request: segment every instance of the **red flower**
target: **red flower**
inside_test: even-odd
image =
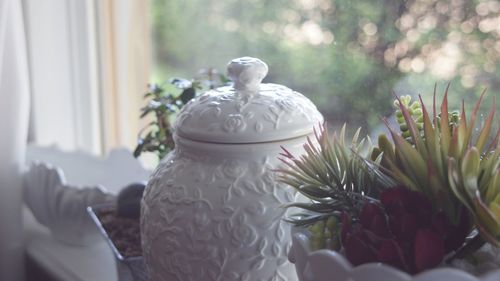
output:
[[[453,225],[442,211],[435,212],[430,201],[423,193],[413,191],[401,186],[385,190],[380,197],[381,204],[370,202],[365,204],[359,217],[359,221],[352,224],[351,219],[347,214],[343,214],[342,221],[341,240],[345,250],[345,254],[348,260],[355,265],[371,262],[382,262],[412,273],[418,272],[440,265],[445,254],[460,247],[464,242],[466,236],[470,230],[470,222],[468,214],[464,209],[458,225]]]

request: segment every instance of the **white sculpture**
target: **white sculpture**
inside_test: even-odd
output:
[[[49,228],[56,239],[69,244],[81,246],[88,245],[102,240],[98,231],[88,215],[85,208],[90,205],[114,201],[114,196],[110,194],[100,186],[86,187],[80,187],[72,186],[67,184],[61,169],[40,162],[31,164],[28,171],[24,175],[24,201],[38,221]]]

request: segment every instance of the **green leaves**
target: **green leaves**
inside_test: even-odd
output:
[[[179,111],[183,104],[177,102],[178,98],[171,94],[166,92],[163,87],[155,84],[150,87],[150,91],[143,96],[148,100],[146,105],[141,110],[140,118],[144,118],[151,114],[154,114],[154,120],[148,123],[145,127],[140,130],[136,147],[133,153],[134,157],[138,157],[144,152],[154,152],[161,160],[174,146],[173,140],[170,133],[171,129],[170,119],[171,115],[175,114]]]
[[[485,240],[494,245],[500,246],[500,153],[500,149],[498,139],[500,128],[498,128],[495,136],[488,147],[486,146],[488,137],[491,135],[492,127],[495,114],[495,99],[492,105],[491,109],[482,127],[474,145],[472,142],[472,133],[476,115],[483,97],[484,93],[476,104],[468,125],[465,119],[465,114],[463,113],[459,125],[459,132],[463,131],[460,150],[464,153],[463,157],[459,154],[450,159],[449,174],[450,184],[455,195],[468,209],[474,218],[477,227],[481,235]]]
[[[500,148],[497,147],[494,152],[487,153],[481,157],[480,153],[476,147],[472,147],[467,150],[460,166],[453,158],[453,163],[450,167],[450,180],[452,189],[457,197],[469,210],[473,216],[481,235],[486,241],[500,247]]]
[[[184,90],[179,97],[183,104],[187,104],[190,100],[194,98],[196,94],[196,92],[194,88],[188,88]]]
[[[154,152],[160,160],[171,150],[175,147],[172,135],[171,121],[180,110],[186,104],[197,95],[197,91],[207,90],[223,85],[216,81],[228,81],[219,77],[215,80],[209,72],[207,77],[202,77],[197,79],[189,80],[181,78],[172,78],[169,83],[177,89],[181,90],[180,94],[174,94],[166,92],[164,86],[155,84],[149,86],[149,90],[144,96],[148,103],[141,109],[140,118],[146,118],[150,115],[154,115],[153,120],[140,130],[136,147],[133,153],[134,157],[138,157],[144,152]],[[201,85],[210,85],[206,89]]]
[[[478,180],[480,169],[480,157],[477,148],[473,147],[466,151],[466,153],[462,161],[461,172],[462,176],[462,180],[465,192],[471,197],[475,196],[478,189]]]

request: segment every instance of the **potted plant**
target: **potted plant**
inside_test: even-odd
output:
[[[295,225],[296,232],[290,257],[296,264],[297,272],[301,281],[344,280],[500,280],[499,248],[500,244],[500,149],[499,145],[500,128],[494,129],[496,119],[494,102],[486,119],[476,128],[478,110],[484,95],[477,102],[470,117],[464,110],[449,112],[446,89],[443,101],[438,110],[435,102],[429,110],[420,99],[413,102],[409,96],[396,97],[395,104],[399,131],[391,128],[385,119],[392,141],[385,135],[380,135],[377,145],[372,145],[368,138],[360,140],[358,131],[350,143],[344,141],[345,129],[331,138],[323,127],[317,134],[317,145],[311,140],[303,146],[307,154],[297,157],[283,150],[282,159],[286,167],[278,171],[279,181],[287,184],[309,199],[311,202],[291,202],[286,207],[296,207],[305,211],[286,219]],[[483,279],[478,279],[473,275],[481,275]],[[483,272],[489,270],[488,276]]]
[[[144,183],[136,183],[128,186],[121,190],[117,197],[116,202],[112,203],[95,205],[87,207],[88,213],[109,245],[116,259],[119,279],[124,280],[145,281],[149,279],[142,256],[140,230],[139,222],[140,208],[140,201],[145,185]]]

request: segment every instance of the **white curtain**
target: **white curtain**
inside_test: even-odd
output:
[[[63,150],[80,150],[97,154],[107,154],[111,148],[125,147],[131,150],[135,147],[137,134],[141,126],[139,115],[149,77],[150,53],[149,0],[80,0],[76,1],[60,0],[23,0],[24,5],[32,91],[32,113],[33,143],[42,146],[56,145]]]
[[[108,151],[115,147],[125,147],[131,150],[135,148],[138,130],[145,124],[139,119],[140,108],[143,103],[143,95],[146,91],[150,73],[150,43],[149,0],[103,0],[97,2],[97,9],[100,57],[102,102],[102,119],[104,151]]]
[[[25,152],[28,126],[29,94],[29,81],[25,38],[21,0],[0,0],[0,280],[24,280],[24,266],[23,261],[24,251],[21,212],[22,201],[21,170]]]
[[[98,76],[96,45],[95,0],[22,0],[23,6],[29,60],[32,104],[31,113],[31,143],[40,146],[50,146],[55,145],[64,150],[80,150],[98,155],[102,151],[100,140]]]

